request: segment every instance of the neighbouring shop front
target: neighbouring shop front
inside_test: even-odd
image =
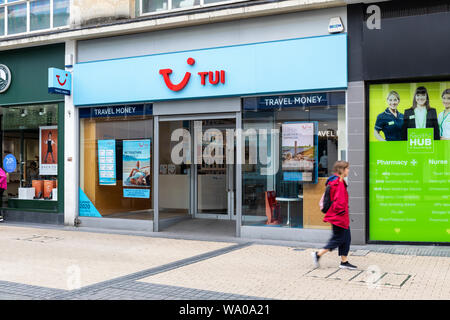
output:
[[[366,240],[371,243],[419,243],[450,244],[450,64],[447,53],[450,49],[449,43],[441,40],[450,37],[450,6],[440,1],[419,2],[410,0],[407,5],[394,2],[378,3],[380,29],[374,29],[369,19],[376,11],[367,11],[367,5],[349,5],[350,64],[349,69],[349,101],[362,100],[360,105],[365,107],[364,121],[365,127],[359,127],[360,132],[349,132],[349,134],[364,134],[366,140],[364,144],[368,163],[364,168],[366,172],[366,224]],[[429,50],[437,46],[439,50]]]
[[[323,223],[318,203],[325,188],[324,183],[335,160],[346,159],[346,136],[347,36],[343,34],[282,38],[276,40],[207,47],[202,46],[184,51],[172,50],[140,55],[139,48],[129,45],[147,35],[127,36],[110,39],[110,48],[121,48],[128,56],[99,56],[103,40],[78,43],[79,62],[74,67],[74,104],[78,109],[80,129],[80,176],[79,217],[83,226],[93,222],[113,226],[138,226],[142,229],[160,231],[173,222],[188,218],[226,220],[237,226],[233,235],[282,239],[326,240],[329,226]],[[231,24],[219,24],[232,39]],[[327,12],[323,18],[325,31],[331,13]],[[205,31],[206,27],[194,27],[193,34]],[[294,14],[283,23],[292,23]],[[257,32],[261,39],[262,30]]]
[[[64,218],[63,200],[64,188],[63,181],[64,169],[62,160],[64,152],[64,98],[59,95],[49,94],[47,84],[48,68],[53,67],[63,68],[64,64],[64,45],[62,44],[0,52],[0,93],[2,168],[7,174],[7,188],[3,195],[1,207],[5,221],[20,222],[63,224]]]

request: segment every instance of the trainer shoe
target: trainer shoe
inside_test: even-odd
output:
[[[357,266],[351,264],[347,261],[345,262],[341,262],[339,268],[346,269],[350,269],[352,270],[357,269]]]
[[[311,254],[313,261],[314,266],[315,268],[319,268],[320,267],[319,262],[320,257],[318,256],[317,252],[312,252]]]

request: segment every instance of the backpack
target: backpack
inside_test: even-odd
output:
[[[331,206],[333,201],[331,200],[330,189],[331,191],[331,186],[327,184],[325,192],[323,194],[321,199],[319,203],[320,210],[324,213],[328,213],[327,212]]]

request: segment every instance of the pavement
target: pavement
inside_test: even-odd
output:
[[[313,268],[311,253],[323,245],[295,242],[259,240],[228,237],[198,236],[166,233],[150,234],[122,231],[110,231],[82,228],[4,223],[0,225],[0,240],[2,244],[0,259],[0,299],[5,300],[273,300],[442,300],[450,300],[450,247],[374,245],[352,246],[348,260],[359,267],[355,270],[338,269],[339,259],[335,250],[321,258],[321,268]]]

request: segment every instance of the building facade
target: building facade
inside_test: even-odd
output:
[[[396,1],[366,4],[355,1],[250,1],[177,0],[99,1],[73,1],[67,11],[63,1],[52,0],[48,3],[49,19],[34,20],[36,8],[34,1],[26,1],[26,30],[15,31],[13,3],[1,5],[5,13],[2,54],[31,47],[64,47],[64,63],[53,61],[47,67],[63,68],[72,75],[71,94],[65,96],[45,94],[65,107],[58,114],[58,135],[62,152],[58,175],[58,202],[66,225],[72,225],[157,232],[183,219],[215,219],[234,224],[233,235],[239,237],[325,242],[329,235],[329,226],[322,222],[323,216],[318,205],[335,160],[348,160],[351,164],[349,183],[352,242],[358,244],[385,242],[396,243],[448,243],[450,239],[444,181],[448,174],[446,135],[445,103],[449,69],[444,57],[447,47],[439,40],[448,36],[448,2],[438,1],[428,6],[412,3],[402,9]],[[429,96],[423,123],[415,123],[415,114],[406,114],[404,102],[412,103],[417,87],[425,87]],[[408,150],[409,129],[424,129],[412,133],[430,143],[423,134],[433,134],[432,144]],[[402,115],[413,116],[407,129],[395,114],[389,114],[387,95]],[[425,217],[421,212],[431,205],[437,207]],[[413,173],[401,165],[415,161]],[[416,40],[426,45],[410,50]],[[435,171],[427,172],[424,167],[437,166]],[[394,155],[404,147],[405,155]],[[393,137],[398,141],[380,143]],[[414,189],[403,190],[405,184]]]

